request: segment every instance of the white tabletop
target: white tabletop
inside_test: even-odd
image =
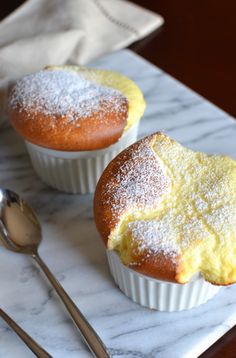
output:
[[[236,323],[236,284],[230,287],[222,288],[215,298],[204,305],[189,311],[170,313],[156,312],[137,305],[124,296],[115,285],[108,271],[103,244],[100,239],[93,222],[92,205],[92,196],[68,195],[52,190],[42,183],[33,170],[22,140],[8,127],[0,128],[0,186],[12,189],[20,194],[30,203],[37,213],[43,226],[43,241],[40,248],[40,254],[110,349],[113,357],[131,358],[147,358],[162,357],[169,358],[196,357],[228,330]],[[171,136],[190,148],[215,153],[226,153],[236,158],[236,124],[228,115],[158,69],[126,49],[108,56],[96,62],[93,66],[119,71],[136,81],[144,93],[147,103],[147,109],[141,123],[139,133],[140,137],[158,130],[164,130]],[[0,306],[4,309],[47,350],[56,358],[91,357],[63,306],[30,257],[11,253],[0,247]],[[26,358],[34,356],[7,327],[4,322],[0,320],[0,357],[9,357]]]

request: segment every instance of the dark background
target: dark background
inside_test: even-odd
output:
[[[134,0],[135,3],[146,7],[162,15],[165,19],[165,23],[162,30],[145,46],[139,49],[140,54],[166,71],[232,115],[236,117],[236,106],[235,93],[236,73],[235,69],[236,59],[236,0],[224,0],[226,1],[215,0]]]
[[[132,0],[137,4],[161,14],[165,20],[164,26],[143,40],[134,44],[130,47],[142,56],[172,75],[232,115],[236,117],[236,106],[235,93],[236,73],[235,69],[236,59],[236,0],[164,0]],[[203,354],[200,358],[236,358],[236,326]],[[0,14],[0,19],[2,19],[17,7],[25,1],[8,0],[1,3]]]

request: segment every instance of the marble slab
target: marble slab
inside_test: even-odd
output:
[[[162,313],[143,308],[132,302],[122,294],[112,281],[107,265],[103,245],[95,228],[92,211],[92,196],[68,195],[52,190],[42,183],[33,170],[22,141],[9,127],[0,128],[0,186],[13,189],[19,193],[32,205],[42,222],[44,239],[40,248],[40,254],[75,301],[110,349],[113,357],[138,358],[171,358],[196,357],[233,326],[236,322],[236,285],[222,289],[216,297],[206,304],[189,311],[173,313]],[[124,50],[102,58],[94,64],[96,67],[116,70],[123,73],[136,81],[143,91],[147,102],[147,109],[142,120],[139,133],[140,137],[158,130],[163,130],[185,145],[193,149],[216,153],[223,152],[236,158],[236,124],[231,117],[160,70],[128,50]],[[7,252],[0,247],[0,306],[16,319],[31,335],[56,358],[91,357],[62,305],[44,277],[29,257]],[[34,356],[7,327],[4,322],[0,321],[0,357],[9,357],[26,358]]]

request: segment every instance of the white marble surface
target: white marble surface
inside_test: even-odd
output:
[[[135,304],[125,297],[114,284],[108,272],[103,245],[93,223],[92,206],[92,196],[78,196],[66,195],[50,189],[40,181],[33,170],[21,139],[10,128],[6,126],[0,130],[0,186],[13,189],[22,195],[35,209],[42,223],[44,239],[40,249],[41,255],[100,335],[111,351],[113,357],[138,358],[164,358],[196,357],[236,323],[236,285],[222,289],[214,299],[201,307],[188,311],[177,313],[160,313],[143,308]],[[162,129],[179,141],[194,149],[215,153],[221,152],[229,154],[236,158],[236,123],[226,114],[142,59],[125,50],[111,55],[96,62],[96,67],[120,71],[135,80],[143,90],[147,103],[147,109],[140,128],[140,136]],[[0,252],[0,305],[56,358],[75,357],[85,358],[91,356],[85,347],[77,331],[50,286],[29,257],[7,252],[1,247]],[[0,321],[0,357],[26,358],[34,356],[7,327],[4,322]]]

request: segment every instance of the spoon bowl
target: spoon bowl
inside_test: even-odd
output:
[[[38,254],[38,247],[42,239],[42,232],[40,223],[30,206],[13,191],[6,189],[0,189],[0,239],[8,250],[24,254],[31,255],[41,268],[56,291],[64,304],[92,353],[99,358],[109,358],[110,356],[105,346],[97,334],[72,300],[54,276]]]
[[[7,189],[0,189],[0,236],[5,247],[10,250],[13,251],[31,255],[37,252],[37,249],[42,239],[42,235],[41,226],[34,212],[23,199],[20,198],[19,195]]]

